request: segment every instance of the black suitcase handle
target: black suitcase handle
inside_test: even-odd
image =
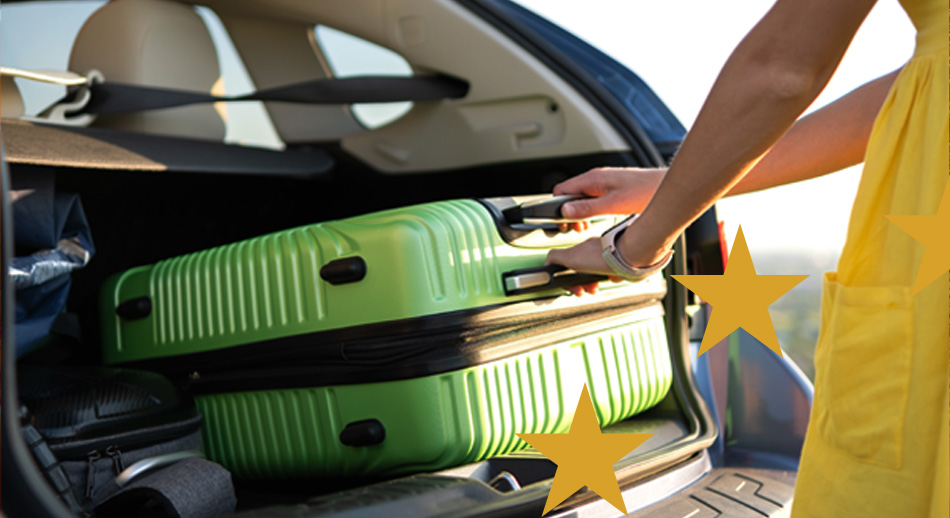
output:
[[[582,220],[567,219],[562,215],[561,210],[564,204],[571,201],[590,198],[589,196],[575,194],[552,197],[534,201],[528,201],[516,206],[505,209],[502,214],[509,225],[520,224],[566,223]]]
[[[550,264],[545,266],[508,271],[501,276],[506,296],[512,296],[541,291],[570,287],[608,280],[607,276],[597,274],[579,273],[560,265]]]

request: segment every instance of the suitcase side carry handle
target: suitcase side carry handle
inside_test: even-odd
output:
[[[581,220],[563,218],[561,211],[563,205],[571,201],[589,198],[583,195],[573,194],[569,195],[555,196],[545,199],[525,202],[502,211],[504,217],[509,225],[523,224],[567,223]]]
[[[560,265],[550,264],[543,266],[509,271],[502,275],[502,282],[506,296],[512,296],[541,291],[551,290],[557,288],[564,288],[608,280],[607,276],[597,274],[579,273]]]

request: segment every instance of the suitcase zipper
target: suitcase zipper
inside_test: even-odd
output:
[[[388,381],[439,374],[509,357],[536,349],[544,338],[558,332],[557,340],[564,340],[601,330],[608,326],[629,322],[631,310],[641,310],[653,313],[641,313],[645,319],[662,316],[662,307],[656,300],[643,303],[609,307],[565,317],[557,314],[520,323],[501,322],[464,329],[442,328],[426,333],[405,333],[345,342],[336,348],[314,348],[312,342],[309,347],[273,348],[269,350],[269,359],[253,353],[248,348],[226,360],[219,352],[215,366],[208,362],[180,362],[193,367],[187,373],[177,375],[193,394],[306,387]],[[326,349],[340,356],[335,358],[328,355]],[[392,351],[401,351],[397,357]]]
[[[95,486],[96,462],[103,457],[97,449],[86,453],[87,463],[86,485],[84,499],[87,503],[91,500]]]
[[[87,452],[86,456],[87,464],[87,469],[84,499],[86,503],[90,502],[94,496],[96,483],[96,463],[103,458],[103,453],[111,459],[115,476],[119,476],[124,469],[121,457],[122,451],[116,446],[112,445],[107,447],[101,453],[98,449]]]
[[[282,378],[284,370],[294,371],[307,366],[301,377],[321,379],[322,384],[357,383],[389,380],[385,373],[400,372],[403,378],[427,375],[471,366],[471,358],[485,359],[487,353],[495,359],[521,352],[498,347],[500,334],[552,331],[654,305],[658,306],[666,291],[664,285],[641,293],[606,293],[599,302],[578,307],[568,303],[553,308],[539,307],[537,300],[491,306],[279,337],[245,343],[225,348],[128,362],[123,366],[160,372],[174,379],[185,381],[190,389],[205,391],[206,383],[223,376],[229,390],[241,390],[241,380],[232,379],[235,372],[246,371],[254,379],[260,379],[259,371],[263,365],[277,378]],[[371,376],[363,376],[358,365],[381,371]]]
[[[111,458],[113,463],[113,468],[117,477],[124,470],[123,463],[121,457],[121,451],[115,446],[110,446],[105,449],[105,454]]]
[[[185,436],[200,429],[202,420],[201,415],[196,415],[171,427],[167,427],[143,433],[129,433],[130,437],[121,437],[110,440],[106,443],[111,445],[104,450],[116,463],[116,458],[107,450],[112,449],[116,454],[121,455],[121,449],[128,451],[141,446],[150,445]],[[89,450],[90,443],[101,443],[105,441],[86,440],[74,445],[64,443],[49,446],[58,459],[65,460],[80,458],[84,455],[88,458],[91,454],[95,453],[101,458],[101,454],[98,449]],[[122,466],[121,457],[117,462],[118,466]]]

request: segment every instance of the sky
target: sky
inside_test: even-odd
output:
[[[773,4],[768,0],[583,0],[518,0],[522,4],[590,42],[640,75],[658,94],[687,127],[692,123],[721,67],[740,40]],[[722,200],[717,207],[731,237],[741,223],[754,259],[756,251],[778,252],[789,251],[836,255],[844,240],[848,218],[861,170],[853,168],[840,173],[781,188]],[[79,28],[76,14],[93,11],[100,2],[44,3],[42,17],[30,13],[28,4],[2,6],[3,29],[0,33],[0,61],[4,66],[63,69],[67,66],[68,49]],[[913,28],[896,0],[879,0],[855,39],[833,79],[811,109],[822,106],[862,84],[901,66],[913,52]],[[229,94],[245,93],[252,88],[245,71],[233,55],[222,53],[221,66],[227,80],[224,86]],[[258,124],[231,124],[228,140],[260,143],[277,142],[272,127]],[[57,87],[39,87],[41,95],[25,95],[29,113],[61,96]],[[261,105],[229,106],[229,118],[260,121]],[[231,46],[214,16],[199,10],[218,45]],[[317,33],[326,45],[346,47],[346,36],[328,30]],[[24,37],[28,31],[30,39],[44,41],[48,44],[26,48],[9,44]],[[364,115],[371,120],[374,114],[371,110]],[[395,106],[395,114],[405,109]]]

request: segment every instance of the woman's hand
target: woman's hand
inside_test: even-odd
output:
[[[600,238],[591,238],[576,246],[564,249],[554,249],[549,252],[545,264],[558,264],[579,272],[604,274],[610,276],[615,282],[620,280],[604,260],[602,256],[602,250]],[[597,292],[598,282],[566,288],[574,295],[578,296],[587,293],[593,294]]]
[[[567,218],[580,219],[609,214],[629,214],[641,212],[652,197],[654,192],[666,173],[666,169],[610,168],[597,168],[558,184],[554,188],[554,195],[581,194],[594,197],[593,199],[573,201],[563,205],[562,214]],[[615,283],[623,280],[607,265],[602,256],[602,246],[599,238],[592,238],[572,248],[550,250],[547,259],[547,264],[559,264],[580,272],[607,274]],[[578,296],[584,293],[594,294],[597,290],[597,283],[569,288],[572,294]],[[587,230],[586,221],[569,224],[576,231]],[[566,230],[568,226],[563,224],[562,230]]]
[[[624,279],[611,269],[603,258],[603,250],[600,238],[592,238],[572,248],[550,250],[546,260],[546,264],[558,264],[579,272],[607,275],[614,282],[619,282]],[[655,241],[643,233],[644,228],[638,224],[639,220],[632,223],[618,240],[621,256],[630,265],[644,267],[658,263],[666,257],[668,249],[672,246],[672,241]],[[598,283],[585,284],[567,289],[577,297],[585,293],[596,294]]]
[[[562,209],[562,214],[568,219],[583,219],[606,214],[629,214],[642,212],[665,174],[667,169],[609,168],[597,168],[558,184],[553,188],[554,195],[579,194],[595,197],[591,199],[568,202]],[[579,231],[585,229],[583,223],[574,223],[569,227]]]

